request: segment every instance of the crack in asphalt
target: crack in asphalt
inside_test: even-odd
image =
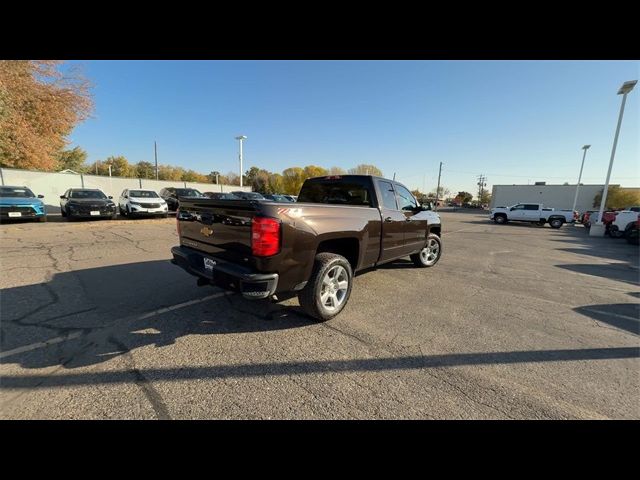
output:
[[[112,344],[124,352],[122,357],[128,364],[130,372],[134,378],[135,383],[141,390],[149,402],[158,420],[170,420],[171,418],[167,406],[160,393],[156,390],[151,381],[144,376],[140,370],[136,367],[134,358],[130,351],[126,345],[110,334],[107,341]]]

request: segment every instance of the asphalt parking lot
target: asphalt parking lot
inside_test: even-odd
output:
[[[319,324],[301,314],[295,299],[280,303],[247,302],[239,296],[208,287],[196,288],[195,279],[169,263],[170,247],[177,244],[174,219],[0,224],[1,418],[120,418],[367,419],[371,418],[444,419],[591,419],[640,417],[640,292],[638,247],[617,239],[588,237],[581,226],[565,226],[559,230],[527,225],[493,225],[484,212],[443,212],[444,254],[436,268],[416,270],[407,259],[357,275],[349,304],[337,318]]]

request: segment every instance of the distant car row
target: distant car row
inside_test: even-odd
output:
[[[632,206],[621,210],[612,210],[604,211],[601,220],[605,227],[605,233],[612,238],[626,238],[629,243],[638,244],[638,228],[640,224],[640,206]],[[585,228],[590,229],[592,221],[596,221],[599,210],[590,210],[581,215],[580,219]]]
[[[113,219],[119,214],[126,217],[145,216],[160,216],[166,218],[169,211],[176,211],[179,206],[179,197],[198,197],[222,200],[234,200],[244,199],[271,202],[295,202],[297,197],[288,195],[272,194],[262,195],[255,192],[236,191],[231,193],[213,192],[202,193],[196,189],[167,187],[161,190],[159,194],[152,190],[138,189],[124,189],[117,202],[98,189],[70,188],[60,198],[61,215],[70,220],[76,218]],[[46,206],[42,200],[43,195],[35,195],[27,186],[0,186],[0,220],[31,219],[43,222],[47,220]]]

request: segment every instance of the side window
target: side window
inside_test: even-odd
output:
[[[516,210],[524,210],[525,208],[526,207],[522,204],[521,204],[514,206],[513,209]]]
[[[415,199],[411,193],[404,187],[400,185],[396,184],[395,188],[396,188],[398,206],[400,210],[413,210],[417,207],[417,203]]]
[[[539,209],[537,204],[528,204],[524,206],[524,208],[525,210],[536,211]]]
[[[386,208],[396,210],[398,209],[396,202],[393,186],[390,182],[382,181],[378,181],[378,187],[380,191],[383,206]]]
[[[122,197],[123,197],[127,194],[127,190],[126,189],[122,191],[121,196]]]

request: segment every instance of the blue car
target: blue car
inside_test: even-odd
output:
[[[45,205],[40,199],[45,197],[41,195],[36,196],[28,187],[8,186],[0,186],[0,221],[26,219],[31,219],[45,222],[47,218]]]

